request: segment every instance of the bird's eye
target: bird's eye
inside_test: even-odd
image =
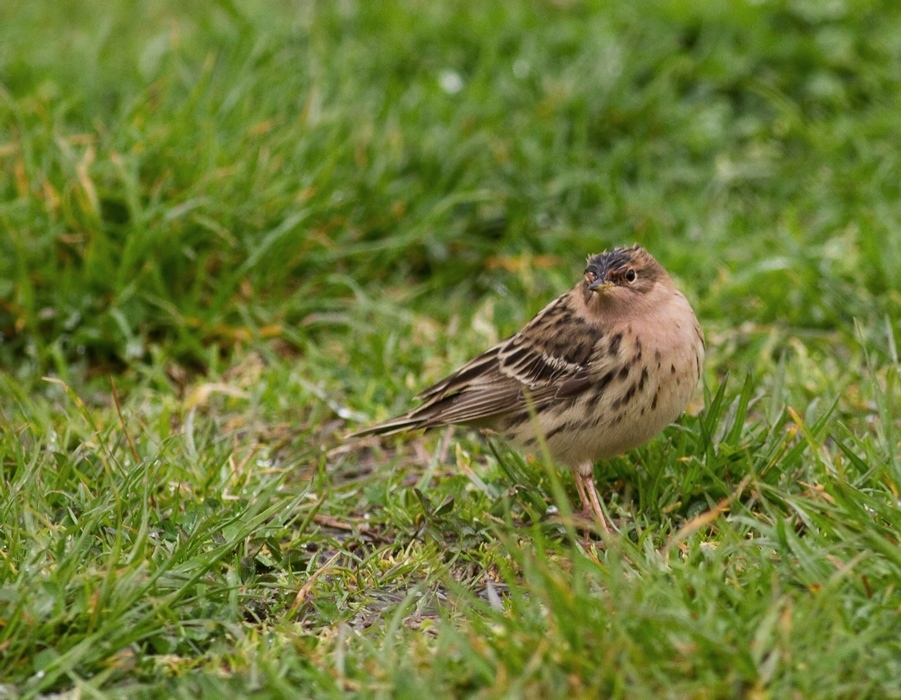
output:
[[[625,274],[625,278],[627,282],[632,283],[637,279],[637,275],[634,269],[629,268]]]

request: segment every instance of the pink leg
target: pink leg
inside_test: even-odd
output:
[[[610,530],[603,512],[594,481],[592,472],[583,475],[580,470],[575,470],[574,474],[576,486],[582,503],[582,511],[585,516],[589,518],[593,516],[604,532],[609,532]]]

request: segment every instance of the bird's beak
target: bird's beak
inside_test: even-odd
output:
[[[589,285],[588,289],[592,291],[599,292],[605,292],[611,289],[616,285],[603,279],[599,279]]]

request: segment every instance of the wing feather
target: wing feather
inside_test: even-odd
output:
[[[539,410],[550,402],[577,394],[589,387],[594,377],[604,373],[608,353],[597,353],[597,347],[604,335],[602,330],[585,322],[572,308],[572,295],[564,295],[548,305],[518,333],[475,357],[449,376],[421,392],[418,397],[423,403],[418,407],[394,419],[359,432],[353,435],[393,433],[409,429],[434,427],[447,424],[490,424],[495,419],[528,409]]]

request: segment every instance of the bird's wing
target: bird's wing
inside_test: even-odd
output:
[[[475,357],[455,372],[422,392],[418,397],[423,403],[418,407],[392,420],[364,430],[360,434],[397,432],[402,430],[463,423],[490,423],[494,418],[528,409],[539,410],[550,402],[580,393],[598,376],[602,376],[609,361],[609,353],[596,353],[596,347],[604,335],[602,330],[586,322],[573,312],[566,295],[550,303],[517,334]]]
[[[610,359],[607,353],[596,353],[596,347],[603,337],[603,331],[587,323],[572,311],[564,296],[550,304],[517,334],[479,355],[448,377],[422,392],[419,397],[424,404],[405,415],[410,419],[417,420],[425,427],[449,423],[469,423],[489,420],[494,417],[530,408],[537,410],[552,401],[576,394],[587,388],[596,376],[602,375]]]

